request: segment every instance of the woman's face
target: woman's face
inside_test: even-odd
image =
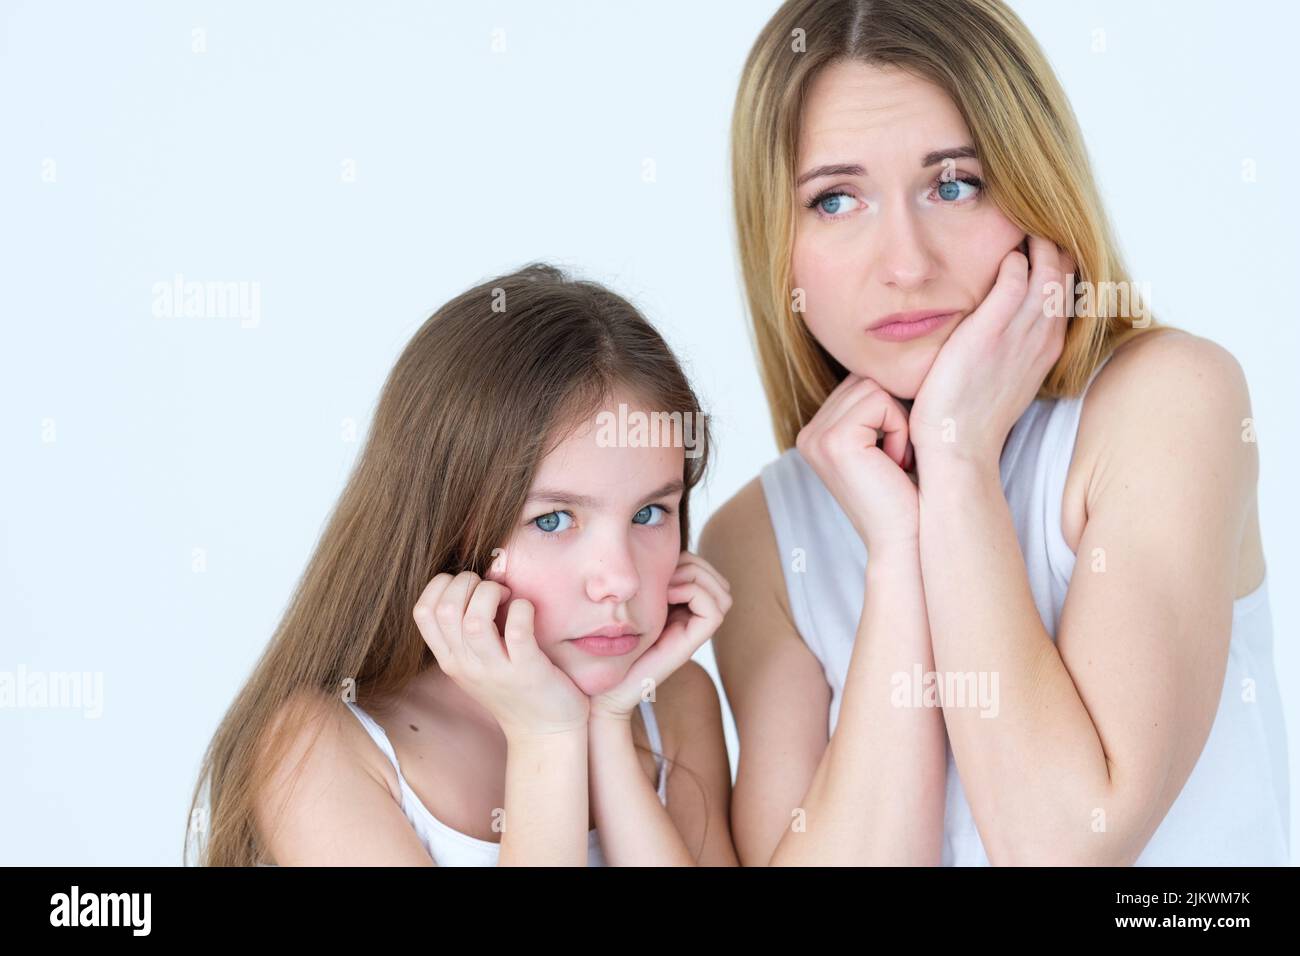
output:
[[[970,134],[955,105],[940,88],[900,70],[844,60],[824,68],[812,82],[802,118],[796,173],[796,229],[792,265],[793,285],[804,292],[804,322],[821,345],[849,371],[875,380],[898,399],[914,398],[939,350],[958,323],[977,306],[992,287],[1002,259],[1026,236],[983,195],[981,187],[962,180],[983,178],[978,159],[942,154],[972,145]],[[952,312],[951,316],[902,338],[869,327],[891,314],[916,311]]]
[[[535,606],[535,635],[540,649],[588,695],[600,694],[623,679],[634,661],[658,640],[668,615],[667,590],[681,551],[679,515],[685,454],[680,438],[675,448],[666,432],[653,448],[632,426],[637,412],[649,415],[653,411],[623,392],[604,405],[616,426],[602,430],[596,414],[584,422],[545,459],[537,472],[524,513],[488,578],[510,586],[512,599],[525,598]],[[630,631],[637,636],[624,647],[598,648],[574,640],[610,626]],[[621,441],[617,425],[620,401],[626,404],[626,441]],[[503,626],[507,604],[503,605],[497,623]]]

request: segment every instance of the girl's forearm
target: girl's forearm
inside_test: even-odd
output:
[[[603,853],[609,866],[693,866],[695,862],[675,825],[643,771],[634,745],[630,718],[594,714],[588,724],[588,765],[590,770],[592,807]]]
[[[946,750],[942,710],[913,694],[915,674],[933,671],[918,546],[912,545],[870,555],[867,566],[865,595],[837,724],[800,810],[774,853],[771,865],[934,865],[940,863],[946,783]]]
[[[505,789],[504,827],[498,861],[499,866],[537,865],[558,866],[587,866],[588,789],[587,772],[587,729],[583,728],[563,733],[514,737],[508,741]]]

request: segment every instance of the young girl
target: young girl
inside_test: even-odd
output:
[[[707,466],[707,431],[692,389],[662,338],[629,303],[596,284],[571,280],[552,266],[534,265],[467,290],[433,315],[409,342],[383,389],[369,440],[276,634],[207,748],[191,813],[191,835],[204,865],[736,865],[728,824],[730,776],[716,689],[691,655],[712,634],[730,605],[729,586],[708,563],[689,553],[688,501]]]

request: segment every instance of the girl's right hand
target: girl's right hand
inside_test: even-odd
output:
[[[508,739],[585,729],[589,718],[590,699],[539,649],[534,633],[534,607],[525,598],[511,601],[504,621],[504,640],[496,625],[499,605],[509,597],[509,588],[468,571],[455,575],[440,573],[431,580],[412,611],[415,622],[441,669],[494,716]]]
[[[897,546],[916,547],[918,539],[919,500],[915,481],[907,472],[914,464],[914,453],[910,442],[908,413],[897,400],[873,380],[849,373],[797,435],[796,447],[830,491],[850,519],[869,551],[892,550]],[[883,436],[883,448],[876,445]]]

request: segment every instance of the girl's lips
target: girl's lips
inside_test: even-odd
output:
[[[869,334],[891,341],[905,341],[927,335],[949,322],[958,313],[954,312],[910,322],[899,322],[878,326],[867,330]]]
[[[641,636],[637,634],[631,634],[617,637],[591,636],[571,640],[576,646],[589,653],[599,656],[618,656],[631,652],[637,645]]]

